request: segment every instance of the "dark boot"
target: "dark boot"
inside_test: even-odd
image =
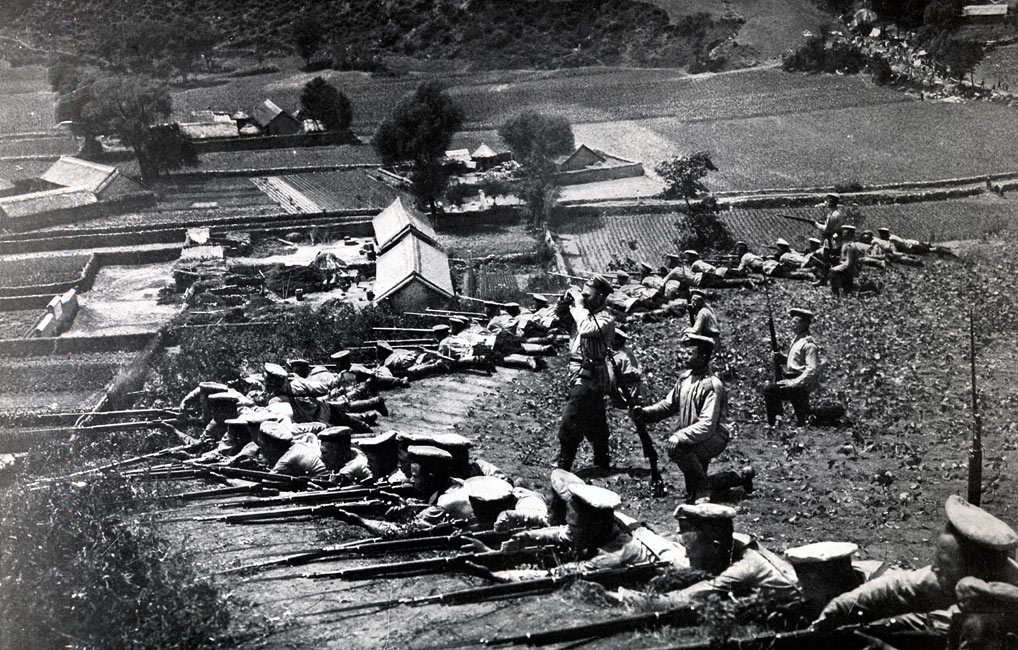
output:
[[[379,397],[354,401],[350,401],[347,407],[347,411],[353,413],[360,413],[368,411],[376,411],[383,416],[388,416],[389,412],[385,404],[384,398]]]

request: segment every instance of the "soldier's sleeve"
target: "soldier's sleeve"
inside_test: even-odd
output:
[[[294,377],[289,380],[290,389],[290,393],[295,396],[302,397],[318,397],[328,395],[331,387],[329,382],[308,378]]]
[[[711,382],[704,382],[703,387],[704,391],[703,400],[697,409],[698,413],[697,418],[688,426],[678,430],[674,435],[678,437],[680,442],[696,444],[711,438],[719,425],[724,400],[723,395],[719,395],[718,388]]]
[[[953,595],[943,592],[939,587],[931,568],[927,567],[909,571],[892,571],[853,590],[836,597],[824,608],[815,624],[828,628],[867,622],[901,614],[926,612],[949,607],[953,604]]]
[[[656,422],[675,414],[678,410],[677,393],[679,384],[677,382],[670,392],[661,400],[652,405],[648,406],[643,409],[644,417],[647,422]]]
[[[340,476],[354,483],[360,483],[369,481],[373,478],[366,455],[358,449],[354,449],[354,458],[343,465],[339,472]]]

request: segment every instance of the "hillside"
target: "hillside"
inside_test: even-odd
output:
[[[769,57],[792,45],[805,20],[814,28],[815,9],[787,7],[768,3],[762,12],[754,3],[743,3],[749,19],[737,11],[719,11],[709,3],[654,3],[631,0],[482,0],[454,1],[329,0],[312,5],[315,18],[324,26],[326,43],[317,55],[326,59],[337,52],[352,56],[401,55],[424,59],[459,59],[487,68],[537,67],[550,68],[598,65],[710,68],[737,67],[753,63],[759,56]],[[292,51],[291,23],[307,3],[291,0],[246,3],[200,0],[124,3],[114,0],[49,0],[35,3],[15,2],[6,11],[12,31],[34,33],[39,44],[53,35],[59,43],[94,53],[109,50],[109,44],[129,40],[131,31],[146,21],[169,22],[179,16],[196,17],[212,26],[230,46],[280,52]],[[736,45],[739,30],[748,19],[752,26],[749,42]]]

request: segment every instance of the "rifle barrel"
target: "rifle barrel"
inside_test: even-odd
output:
[[[981,438],[981,431],[982,425],[978,405],[978,396],[976,380],[976,359],[974,319],[971,307],[969,311],[971,388],[973,419],[973,430],[969,457],[967,495],[969,503],[978,507],[981,503],[982,481],[982,468],[983,454]]]

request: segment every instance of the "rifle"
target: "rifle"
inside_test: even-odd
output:
[[[621,396],[636,430],[640,441],[643,453],[650,467],[652,494],[656,497],[664,496],[664,483],[658,467],[658,454],[644,422],[633,416],[634,409],[640,406],[628,387],[621,382],[622,375],[611,352],[612,348],[604,338],[603,333],[591,314],[587,315],[592,321],[607,352],[606,358],[616,378],[616,387]]]
[[[456,297],[461,300],[465,300],[473,302],[481,303],[485,305],[491,305],[500,307],[504,307],[506,303],[495,301],[487,300],[469,296],[463,295],[457,295]]]
[[[425,328],[394,327],[373,327],[373,332],[402,332],[425,333],[432,334],[433,330]]]
[[[46,483],[58,481],[65,481],[77,477],[136,464],[143,461],[182,451],[189,451],[204,444],[200,443],[184,444],[141,455],[110,463],[93,468],[77,471],[63,476],[57,477],[40,479],[37,483]]]
[[[341,487],[337,482],[323,480],[313,477],[297,477],[265,471],[244,469],[219,465],[213,466],[199,464],[194,461],[183,461],[181,465],[199,472],[211,475],[242,479],[262,483],[282,483],[294,488],[319,490],[330,487]]]
[[[602,569],[556,576],[552,576],[466,589],[426,596],[397,599],[391,599],[357,604],[316,612],[315,615],[331,614],[370,609],[387,609],[403,605],[414,606],[437,604],[449,606],[469,604],[536,595],[550,592],[579,580],[605,585],[610,585],[642,579],[646,579],[668,564],[663,562],[637,564],[627,567]],[[445,647],[462,647],[483,643],[485,640],[478,640]]]
[[[219,504],[219,508],[242,508],[242,509],[279,506],[297,504],[336,502],[348,501],[360,499],[375,499],[395,501],[404,496],[416,494],[416,490],[409,483],[385,488],[377,487],[344,487],[312,492],[306,492],[266,498],[231,502]]]
[[[368,541],[303,551],[271,560],[220,571],[219,574],[243,573],[275,567],[292,566],[301,566],[314,562],[349,555],[382,555],[392,553],[427,551],[449,549],[458,550],[468,545],[466,538],[460,533],[438,534],[413,538]],[[479,539],[485,543],[503,541],[517,531],[498,532],[490,530],[470,534],[470,538]],[[446,530],[455,530],[454,524],[443,524],[437,529]],[[433,529],[427,532],[437,532]]]
[[[416,346],[411,349],[413,349],[424,354],[438,358],[445,361],[453,362],[457,361],[454,358],[440,353],[436,350],[429,349],[423,346]]]
[[[391,506],[391,502],[376,500],[361,500],[363,501],[346,502],[338,505],[328,504],[288,508],[253,511],[243,513],[205,516],[167,520],[163,521],[216,521],[231,524],[240,524],[261,523],[273,520],[286,519],[297,517],[320,517],[337,516],[342,517],[357,511],[370,511],[377,510]]]
[[[780,214],[777,216],[784,218],[795,221],[806,223],[811,225],[815,227],[815,223],[812,219],[804,217],[799,217],[794,215],[784,214]]]
[[[701,619],[693,606],[687,606],[626,617],[619,617],[606,621],[565,628],[554,629],[511,636],[485,638],[480,640],[483,645],[491,646],[524,644],[530,646],[537,646],[574,641],[585,639],[600,638],[631,631],[651,629],[668,625],[679,627],[685,627],[698,624]]]
[[[976,356],[973,313],[971,307],[969,311],[970,339],[971,396],[972,400],[973,426],[971,444],[968,461],[968,480],[967,499],[972,505],[979,506],[981,501],[982,479],[982,458],[983,454],[981,437],[982,425],[981,416],[978,409],[978,397],[976,381]]]
[[[764,288],[768,318],[768,326],[774,369],[775,381],[782,381],[784,378],[784,370],[783,365],[779,359],[780,354],[776,336],[776,332],[769,292],[768,285],[764,283]]]
[[[532,561],[548,555],[559,548],[553,545],[524,548],[517,552],[488,551],[391,563],[362,566],[334,571],[313,573],[302,576],[313,579],[331,579],[346,580],[381,579],[435,574],[453,570],[466,569],[476,572],[485,573],[489,571],[477,565],[495,564],[501,566],[515,566],[525,561]]]
[[[190,501],[211,498],[252,494],[267,494],[274,495],[278,494],[278,490],[256,484],[252,485],[233,486],[159,496],[145,497],[127,500],[131,502],[175,500]]]
[[[430,308],[426,308],[425,312],[430,314],[439,313],[464,316],[470,316],[480,318],[485,318],[486,314],[481,312],[463,311],[444,309],[438,309],[428,307]]]

